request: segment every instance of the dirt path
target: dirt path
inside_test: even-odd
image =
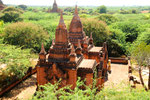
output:
[[[127,65],[117,64],[111,64],[111,69],[112,71],[110,75],[109,73],[108,80],[105,84],[105,87],[114,85],[114,86],[118,85],[122,82],[123,82],[127,83],[128,81],[128,66]]]
[[[1,98],[0,99],[1,100],[19,100],[17,99],[22,100],[27,100],[31,98],[35,92],[36,90],[36,75],[37,74],[33,75],[22,83],[20,84],[16,87],[6,94]]]

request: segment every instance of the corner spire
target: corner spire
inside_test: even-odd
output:
[[[56,44],[55,43],[54,38],[52,41],[52,45]]]
[[[75,54],[75,49],[73,44],[72,43],[71,54]]]
[[[75,9],[75,10],[74,14],[77,15],[78,15],[78,9],[76,4]]]
[[[80,38],[79,40],[78,38],[78,48],[81,48]]]
[[[44,44],[42,42],[40,54],[46,54],[45,47],[44,49]]]

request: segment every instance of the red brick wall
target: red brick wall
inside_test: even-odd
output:
[[[46,77],[46,75],[45,71],[46,67],[37,67],[37,81],[38,85],[43,85],[47,83],[47,81],[45,77]]]

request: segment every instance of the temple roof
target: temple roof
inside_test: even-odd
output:
[[[90,49],[89,52],[100,52],[101,51],[103,47],[94,47]]]
[[[78,15],[78,10],[76,5],[73,18],[71,22],[69,32],[82,32],[83,30],[81,21],[79,16]],[[78,29],[79,28],[81,29]]]
[[[95,68],[97,63],[96,64],[96,60],[88,59],[83,59],[78,68],[85,69],[94,69]]]

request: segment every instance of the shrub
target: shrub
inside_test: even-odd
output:
[[[146,31],[141,33],[138,37],[136,42],[140,43],[138,42],[144,42],[148,44],[150,44],[150,29],[149,29]]]
[[[83,19],[82,23],[83,21],[83,27],[86,34],[90,36],[91,31],[93,34],[94,41],[95,45],[102,45],[103,43],[104,42],[105,42],[109,34],[109,31],[107,26],[105,22],[96,20],[97,19],[85,19],[87,20]]]
[[[138,23],[130,22],[126,21],[128,22],[122,22],[116,23],[111,26],[113,29],[119,29],[125,34],[126,38],[126,42],[131,42],[131,43],[136,40],[139,34],[143,31],[145,30],[143,29],[142,29]]]
[[[80,14],[80,18],[87,18],[87,14],[82,14],[81,16]]]
[[[108,25],[117,21],[118,19],[112,15],[108,14],[101,14],[98,18],[98,19],[103,21],[107,23],[107,25]]]
[[[2,64],[6,64],[6,67],[3,69],[2,70],[0,66],[0,89],[5,86],[10,84],[12,82],[17,80],[18,79],[22,78],[27,71],[29,67],[31,67],[30,59],[31,57],[30,51],[29,49],[23,50],[20,49],[22,48],[18,48],[14,46],[8,45],[0,44],[0,65]]]
[[[27,6],[25,5],[18,5],[18,7],[24,10],[28,9],[27,8]]]
[[[19,13],[15,11],[10,11],[2,13],[1,17],[0,15],[0,19],[1,19],[5,22],[13,22],[22,21],[24,19],[20,17],[20,13]]]
[[[119,57],[125,54],[126,52],[126,40],[125,42],[126,38],[126,37],[124,33],[119,29],[114,29],[110,28],[110,30],[111,34],[107,40],[108,48],[108,52],[109,56],[115,57]]]
[[[3,28],[2,28],[4,24],[4,22],[2,21],[0,21],[0,39],[3,32]]]
[[[22,47],[23,48],[31,48],[36,51],[39,51],[40,49],[41,43],[46,41],[48,37],[47,33],[43,30],[43,28],[34,24],[30,23],[20,22],[16,22],[18,23],[9,24],[11,25],[6,26],[4,32],[5,32],[4,37],[4,42],[12,45],[17,45]]]
[[[86,86],[86,89],[84,90],[80,89],[80,86],[84,85],[83,82],[78,80],[76,88],[73,90],[71,90],[68,86],[60,89],[58,89],[59,83],[53,84],[55,85],[50,84],[50,83],[40,87],[42,87],[42,89],[36,92],[36,96],[33,97],[32,100],[49,100],[53,99],[66,100],[140,100],[142,98],[144,100],[148,100],[150,97],[149,92],[150,94],[150,91],[144,91],[143,89],[137,90],[139,89],[132,89],[128,86],[124,84],[120,84],[114,87],[114,85],[111,86],[114,88],[107,87],[103,88],[100,92],[96,91],[96,87],[90,88],[90,86]],[[67,91],[64,90],[69,90]],[[71,92],[67,92],[69,91],[70,91]]]

